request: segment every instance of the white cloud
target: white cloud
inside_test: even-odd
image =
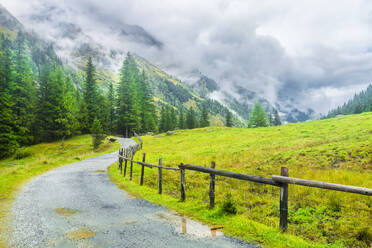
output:
[[[372,22],[371,16],[372,2],[365,0],[305,0],[301,1],[285,0],[264,0],[260,1],[250,0],[162,0],[158,1],[144,0],[113,0],[109,1],[89,0],[67,0],[63,1],[51,0],[2,0],[3,4],[18,17],[25,20],[30,13],[37,12],[41,2],[51,3],[73,10],[64,17],[82,26],[87,34],[98,40],[107,47],[117,48],[123,46],[128,50],[132,50],[169,69],[174,74],[189,77],[189,72],[198,70],[216,80],[223,87],[229,88],[234,83],[263,94],[272,101],[283,98],[292,98],[297,102],[321,112],[325,112],[339,104],[359,90],[366,86],[372,77],[372,33],[370,29]],[[110,27],[119,28],[121,23],[136,24],[143,27],[163,43],[164,47],[161,51],[128,43],[122,44],[113,40],[116,36],[103,34]]]

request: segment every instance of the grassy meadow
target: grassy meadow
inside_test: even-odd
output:
[[[209,199],[209,175],[186,170],[186,203],[179,202],[179,171],[163,171],[163,196],[157,195],[157,169],[145,169],[145,187],[138,186],[140,166],[136,165],[132,183],[118,174],[117,166],[110,167],[110,178],[128,191],[210,224],[224,226],[224,232],[230,235],[252,241],[267,247],[372,247],[372,197],[348,193],[331,191],[294,185],[289,185],[289,215],[288,234],[282,234],[279,230],[279,188],[265,185],[216,176],[216,208],[212,210],[208,209]],[[216,168],[237,172],[267,177],[280,174],[280,168],[284,166],[289,168],[289,176],[307,179],[372,188],[372,113],[358,114],[330,119],[274,127],[251,129],[217,127],[189,130],[180,130],[171,135],[143,136],[144,145],[143,150],[146,154],[146,162],[156,163],[161,156],[164,165],[174,167],[181,163],[209,166],[211,161],[216,161]],[[230,195],[237,209],[237,215],[228,215],[222,206],[228,197]],[[142,160],[142,151],[136,154],[136,160]]]
[[[12,157],[4,160],[0,160],[0,247],[6,247],[2,240],[2,235],[6,235],[6,231],[9,227],[7,218],[10,212],[11,204],[22,184],[26,182],[31,178],[56,167],[75,162],[91,157],[97,156],[104,153],[114,152],[120,147],[119,143],[109,143],[106,139],[104,142],[97,150],[93,150],[91,135],[84,135],[82,136],[77,136],[67,140],[50,143],[45,143],[22,148]]]

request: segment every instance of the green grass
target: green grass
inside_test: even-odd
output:
[[[75,162],[91,157],[97,156],[101,154],[117,151],[120,147],[119,143],[110,143],[106,140],[97,150],[93,150],[91,136],[89,135],[84,135],[82,136],[77,136],[67,140],[50,143],[45,143],[22,148],[11,158],[4,160],[0,160],[0,234],[5,235],[9,230],[9,226],[8,219],[12,202],[16,196],[21,185],[33,177],[41,174],[53,168]],[[0,235],[0,247],[6,247]]]
[[[179,203],[179,173],[174,171],[165,171],[163,177],[163,196],[156,195],[157,179],[157,170],[145,169],[145,187],[138,187],[140,166],[135,166],[134,182],[129,182],[119,177],[116,169],[111,168],[110,173],[112,178],[130,192],[138,194],[147,199],[159,203],[207,223],[225,226],[224,231],[230,235],[247,240],[253,240],[267,247],[321,247],[331,245],[335,247],[370,247],[372,243],[372,197],[293,185],[289,185],[289,217],[288,234],[283,234],[278,231],[279,219],[279,188],[265,185],[218,177],[216,183],[216,210],[208,210],[209,175],[186,170],[186,203]],[[302,178],[372,188],[372,112],[363,114],[297,124],[290,124],[278,127],[248,129],[213,127],[191,130],[181,130],[170,136],[143,136],[144,150],[148,162],[157,163],[158,158],[162,157],[164,165],[175,167],[181,163],[186,163],[209,166],[211,161],[216,161],[216,168],[266,177],[280,174],[280,166],[288,167],[290,176]],[[220,208],[228,194],[232,195],[238,210],[237,216],[226,216]],[[142,155],[138,153],[135,159],[140,160]]]

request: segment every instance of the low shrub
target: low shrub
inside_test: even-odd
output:
[[[237,212],[236,202],[233,199],[231,194],[227,194],[227,195],[222,205],[222,211],[227,214],[231,214],[235,215]]]

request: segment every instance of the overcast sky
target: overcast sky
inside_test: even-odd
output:
[[[304,0],[300,1],[284,0],[163,0],[66,0],[62,1],[52,0],[0,0],[1,3],[20,19],[37,9],[41,2],[54,3],[72,9],[71,21],[79,21],[89,26],[92,32],[98,23],[113,27],[120,23],[135,24],[141,26],[165,45],[161,51],[135,51],[156,63],[182,74],[197,70],[214,79],[224,88],[229,88],[234,83],[258,92],[273,102],[291,97],[297,102],[323,113],[340,104],[368,85],[372,78],[372,1],[364,0]]]

